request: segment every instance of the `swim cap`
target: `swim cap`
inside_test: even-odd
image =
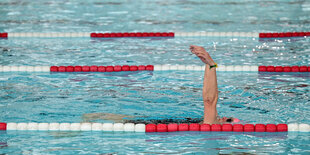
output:
[[[234,118],[233,121],[233,123],[237,123],[241,121],[237,118]]]

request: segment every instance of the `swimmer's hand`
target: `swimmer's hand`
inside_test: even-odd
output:
[[[203,47],[194,45],[191,45],[190,47],[190,51],[194,54],[201,59],[202,62],[211,66],[215,65],[215,63],[209,54]]]

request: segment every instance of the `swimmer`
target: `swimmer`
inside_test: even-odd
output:
[[[165,124],[172,123],[193,123],[214,124],[235,123],[240,121],[236,118],[229,118],[225,117],[221,118],[218,117],[217,107],[216,107],[218,99],[218,90],[216,73],[216,69],[217,65],[206,50],[202,47],[194,45],[190,45],[190,51],[198,57],[205,64],[205,68],[203,84],[203,93],[204,113],[203,118],[199,118],[167,119],[151,119],[147,117],[137,117],[125,115],[116,114],[108,113],[96,113],[84,114],[82,118],[84,122],[88,122],[96,120],[109,120],[114,122],[125,123],[136,123],[134,124],[140,123],[147,124],[152,123],[157,124],[161,123]]]
[[[218,99],[218,89],[217,82],[216,69],[217,65],[213,60],[209,54],[204,48],[199,46],[191,45],[190,47],[190,51],[198,57],[199,57],[202,62],[206,64],[205,67],[204,77],[203,84],[203,96],[204,110],[203,123],[206,124],[221,124],[225,123],[238,122],[239,120],[235,118],[226,118],[228,117],[219,118],[218,115],[217,109],[216,107]]]

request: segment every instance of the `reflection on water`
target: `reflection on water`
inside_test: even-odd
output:
[[[210,154],[224,154],[241,153],[245,154],[280,153],[294,152],[298,148],[302,153],[308,144],[298,146],[297,139],[301,142],[306,142],[308,134],[302,133],[245,133],[219,132],[182,132],[160,133],[142,133],[102,132],[49,132],[27,131],[9,131],[6,133],[1,133],[0,139],[2,148],[0,148],[0,153],[6,153],[10,150],[11,153],[50,153],[57,154],[63,152],[74,154],[83,152],[87,154],[100,153],[112,153],[121,154],[125,152],[130,153],[177,154],[185,153]],[[289,141],[293,141],[293,143],[288,144]],[[37,145],[31,145],[35,143]]]

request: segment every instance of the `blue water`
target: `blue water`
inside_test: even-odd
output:
[[[87,1],[78,0],[70,1],[11,1],[5,0],[0,2],[0,31],[13,32],[89,32],[164,31],[180,31],[184,32],[211,31],[273,32],[286,31],[310,31],[309,18],[310,3],[306,1],[244,1],[204,1],[200,0],[186,1],[159,0],[155,1]],[[203,71],[166,71],[146,72],[96,73],[0,73],[0,122],[83,122],[82,115],[86,113],[110,113],[159,118],[179,118],[186,117],[199,118],[203,115],[202,92]],[[167,39],[131,39],[49,38],[12,38],[0,40],[0,65],[16,66],[21,65],[38,66],[65,65],[132,65],[159,64],[202,65],[202,63],[189,52],[188,46],[192,44],[204,46],[218,64],[229,65],[304,65],[309,66],[310,52],[309,38],[294,38],[278,40],[259,40],[258,38],[196,37]],[[154,154],[159,153],[182,154],[233,154],[241,153],[264,154],[308,154],[310,134],[306,133],[213,133],[186,132],[153,134],[139,133],[70,132],[48,132],[9,131],[0,133],[0,154],[98,154],[102,153],[121,154]],[[218,111],[220,116],[236,117],[247,123],[305,123],[310,124],[309,73],[288,73],[218,72],[219,96]],[[94,122],[106,122],[101,119]]]

